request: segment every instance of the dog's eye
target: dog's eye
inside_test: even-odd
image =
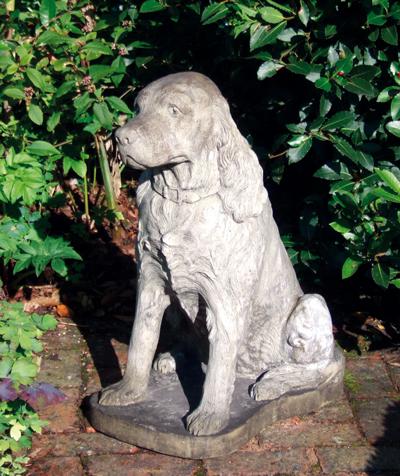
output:
[[[176,116],[180,113],[180,111],[178,107],[174,105],[170,105],[169,108],[169,113],[170,111],[171,115]]]

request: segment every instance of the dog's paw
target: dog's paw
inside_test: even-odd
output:
[[[257,401],[272,400],[278,398],[287,392],[287,389],[283,388],[283,386],[279,385],[275,385],[270,381],[262,380],[252,385],[250,389],[250,395],[253,399]]]
[[[158,372],[162,374],[166,374],[173,373],[176,371],[176,362],[174,357],[168,352],[164,353],[158,354],[153,364],[153,369]]]
[[[99,404],[106,406],[124,406],[139,402],[143,397],[143,393],[140,393],[131,388],[133,387],[122,380],[102,390],[99,400]]]
[[[228,415],[224,413],[220,413],[215,411],[206,411],[199,407],[187,417],[187,424],[186,422],[187,429],[190,433],[196,436],[207,435],[212,435],[217,433],[225,427],[228,421]]]

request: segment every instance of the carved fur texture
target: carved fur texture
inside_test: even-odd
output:
[[[250,393],[256,399],[277,398],[292,389],[297,391],[319,385],[331,374],[333,351],[332,327],[329,312],[322,297],[317,295],[304,296],[279,235],[263,180],[262,170],[255,155],[233,121],[226,101],[215,84],[208,78],[198,73],[188,72],[166,76],[152,83],[139,93],[136,101],[138,115],[117,131],[116,136],[122,158],[129,165],[144,171],[137,194],[139,209],[138,265],[139,279],[136,314],[130,345],[127,369],[122,381],[102,391],[100,403],[106,405],[126,405],[144,399],[162,321],[166,308],[179,307],[196,328],[205,331],[208,348],[204,354],[207,366],[202,399],[199,406],[187,417],[187,428],[193,435],[206,435],[221,432],[229,418],[229,409],[236,376],[252,377],[255,383]],[[172,351],[157,358],[154,367],[161,372],[175,371]]]

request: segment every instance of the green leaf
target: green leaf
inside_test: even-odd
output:
[[[370,81],[371,80],[375,77],[380,74],[381,71],[379,67],[374,66],[370,65],[360,65],[354,67],[351,72],[351,78],[352,80],[360,78],[363,79]]]
[[[82,51],[86,53],[87,59],[88,61],[92,61],[99,58],[100,56],[105,55],[111,55],[112,51],[110,47],[105,43],[102,42],[102,41],[96,40],[86,44],[82,49]]]
[[[58,88],[55,94],[55,97],[58,98],[66,94],[70,91],[72,90],[75,85],[75,82],[73,81],[66,81]]]
[[[274,60],[268,60],[263,63],[259,68],[257,72],[257,78],[260,80],[274,76],[278,71],[284,67],[285,66],[281,64]]]
[[[398,178],[389,170],[376,168],[374,171],[385,184],[389,186],[392,190],[398,194],[399,194],[399,200],[400,198],[400,182]]]
[[[356,273],[362,263],[362,261],[361,260],[348,257],[343,264],[342,269],[342,279],[346,279],[350,277]]]
[[[347,233],[352,229],[348,226],[343,224],[344,223],[334,222],[329,223],[329,224],[331,227],[332,228],[339,233],[343,234]]]
[[[289,160],[289,164],[297,163],[298,162],[304,158],[311,148],[312,144],[312,139],[313,138],[309,137],[298,147],[292,148],[289,149],[288,156]]]
[[[309,9],[305,1],[304,0],[300,0],[300,10],[298,11],[298,15],[301,22],[306,26],[307,26],[309,19]]]
[[[400,288],[400,278],[396,278],[398,279],[394,279],[390,281],[390,284],[393,284],[396,288]]]
[[[398,121],[391,121],[386,124],[386,127],[389,132],[397,137],[400,137],[400,121],[396,120]]]
[[[201,18],[201,24],[205,25],[213,23],[225,17],[229,11],[225,4],[221,3],[215,3],[206,7],[203,12]]]
[[[398,44],[398,37],[397,26],[393,25],[388,27],[382,28],[381,33],[382,40],[386,42],[386,43],[390,45],[397,46]]]
[[[68,271],[68,269],[63,259],[59,258],[56,258],[51,261],[51,265],[52,269],[62,276],[64,277],[67,275]]]
[[[250,41],[250,51],[254,50],[261,47],[274,42],[282,31],[285,29],[287,23],[286,21],[276,25],[272,28],[265,26],[259,25],[251,36]]]
[[[108,108],[107,104],[104,102],[100,103],[95,103],[93,107],[93,111],[96,118],[103,127],[108,130],[112,130],[113,126],[113,117]]]
[[[306,76],[312,72],[321,70],[321,66],[317,65],[312,65],[304,61],[300,61],[292,60],[291,62],[287,64],[287,69],[292,72],[296,74],[301,74]]]
[[[26,74],[32,83],[42,91],[46,91],[47,89],[47,85],[43,75],[38,71],[34,69],[30,68],[27,68],[26,73]]]
[[[53,112],[47,122],[47,130],[52,133],[59,123],[60,122],[61,112],[57,111],[58,112]]]
[[[140,13],[150,13],[166,9],[166,5],[160,3],[160,1],[154,0],[147,0],[145,1],[144,1],[140,8]]]
[[[259,14],[260,13],[262,18],[265,22],[274,24],[279,23],[284,20],[284,16],[283,15],[280,11],[275,8],[271,7],[264,7],[259,10]]]
[[[111,107],[113,109],[116,111],[123,112],[127,114],[132,114],[132,112],[123,100],[115,96],[111,96],[105,98],[108,103]]]
[[[48,156],[60,154],[60,151],[51,144],[45,141],[43,141],[37,140],[39,141],[35,141],[27,147],[27,151],[31,154],[41,156]]]
[[[87,168],[86,163],[82,160],[73,160],[71,164],[71,166],[74,171],[78,176],[82,178],[85,177],[85,176],[87,172]]]
[[[326,130],[333,131],[339,128],[343,128],[352,123],[355,119],[355,114],[350,111],[340,111],[329,118],[321,128],[322,130]]]
[[[2,356],[0,362],[0,378],[5,378],[8,376],[13,364],[13,362],[11,358],[7,356]]]
[[[11,98],[16,99],[25,99],[25,94],[23,90],[15,87],[7,87],[1,92],[5,95]]]
[[[390,202],[396,203],[400,203],[400,196],[392,193],[382,188],[376,188],[370,192],[375,196],[383,199]]]
[[[386,22],[386,15],[381,11],[377,12],[373,10],[371,11],[370,11],[367,17],[367,20],[368,24],[372,25],[381,26],[385,24]]]
[[[375,283],[380,286],[384,288],[387,288],[389,284],[390,275],[388,270],[386,266],[380,263],[377,263],[373,265],[371,272],[372,277]]]
[[[329,78],[323,77],[321,78],[319,78],[316,82],[315,80],[315,85],[316,87],[325,91],[328,92],[330,91],[332,86],[330,82]]]
[[[43,123],[43,113],[40,107],[35,104],[32,103],[29,108],[28,115],[32,122],[33,122],[38,125],[42,125]]]
[[[400,118],[400,94],[398,94],[392,99],[391,106],[391,116],[394,121]]]
[[[387,87],[380,92],[377,98],[377,102],[382,103],[390,101],[396,94],[400,89],[399,87],[395,86],[389,86],[391,87]]]
[[[16,375],[20,378],[26,379],[35,377],[37,373],[37,366],[28,358],[20,358],[14,362],[12,369],[11,375]]]
[[[324,117],[330,110],[332,106],[332,104],[330,100],[325,96],[327,95],[321,95],[319,107],[319,110],[320,116]]]
[[[286,6],[281,3],[276,2],[273,0],[267,0],[267,4],[268,3],[273,6],[284,11],[289,13],[292,14],[294,13],[290,8]]]
[[[356,159],[357,163],[366,169],[370,171],[372,171],[374,167],[374,161],[373,156],[360,150],[356,150]]]
[[[376,90],[373,86],[369,81],[362,78],[357,77],[353,79],[351,76],[348,79],[343,81],[343,87],[348,91],[358,95],[373,96],[377,94]]]
[[[319,169],[314,173],[314,177],[323,178],[321,179],[330,180],[338,180],[341,178],[339,173],[336,172],[333,168],[326,164]]]
[[[49,21],[50,20],[56,16],[57,9],[55,0],[41,0],[40,9],[39,7],[40,20],[42,25],[48,25]]]

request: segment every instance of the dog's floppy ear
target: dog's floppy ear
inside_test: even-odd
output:
[[[257,216],[261,213],[268,196],[263,184],[263,172],[256,155],[251,149],[247,141],[240,133],[230,114],[229,107],[225,99],[220,99],[216,116],[214,144],[218,152],[218,164],[221,186],[219,193],[225,210],[230,213],[236,222],[242,222],[248,218]]]

